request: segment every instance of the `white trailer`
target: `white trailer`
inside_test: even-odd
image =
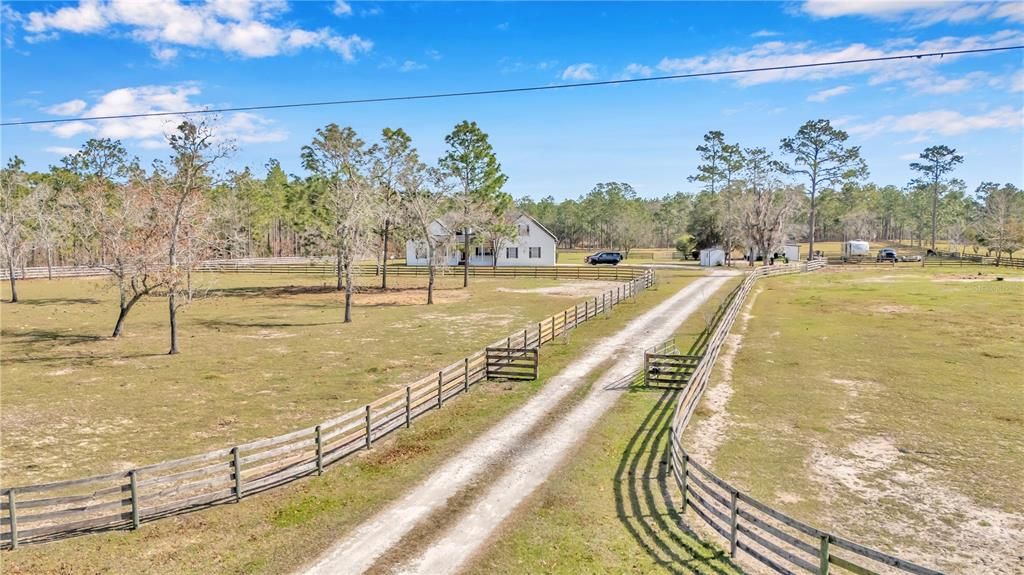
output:
[[[870,255],[870,246],[867,241],[859,240],[854,240],[850,241],[847,241],[842,244],[842,257],[843,261],[848,261],[854,259],[860,259]]]

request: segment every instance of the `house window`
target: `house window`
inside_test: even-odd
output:
[[[488,247],[475,247],[475,256],[492,256],[493,252],[492,248]]]
[[[428,258],[427,248],[425,245],[417,244],[415,248],[415,258],[420,260]]]
[[[529,258],[541,258],[541,247],[530,247],[529,250]]]
[[[518,224],[519,236],[529,236],[530,232],[530,228],[529,224],[522,224]]]
[[[518,247],[506,247],[506,259],[518,259]]]

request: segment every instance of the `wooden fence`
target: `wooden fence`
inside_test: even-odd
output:
[[[485,266],[469,266],[469,276],[476,278],[512,278],[576,279],[621,281],[631,279],[643,273],[646,268],[627,265],[611,266],[568,265],[551,266],[493,267]],[[304,258],[249,258],[236,260],[212,260],[204,262],[197,269],[202,272],[311,275],[333,278],[337,274],[333,261]],[[49,269],[45,267],[22,268],[16,271],[16,279],[64,278],[105,276],[111,274],[105,267],[65,266]],[[428,267],[388,264],[388,275],[394,277],[427,277]],[[359,264],[354,266],[353,273],[358,276],[381,276],[383,266],[376,264]],[[451,267],[446,269],[446,274],[452,276],[462,276],[462,267]],[[9,272],[3,268],[0,272],[0,280],[9,279]]]
[[[649,387],[676,389],[681,389],[685,386],[701,358],[701,355],[693,355],[681,354],[673,338],[644,350],[644,384]]]
[[[727,303],[707,343],[707,348],[684,390],[680,394],[670,430],[669,465],[673,478],[682,495],[682,512],[689,508],[728,543],[730,555],[734,556],[741,550],[774,572],[788,575],[800,572],[827,575],[833,567],[860,575],[870,575],[886,572],[912,573],[918,575],[939,575],[939,572],[856,543],[835,534],[822,531],[779,511],[739,490],[691,458],[682,447],[682,434],[690,420],[706,386],[719,351],[755,282],[764,277],[815,270],[825,265],[824,260],[759,268],[748,276]]]
[[[45,541],[99,531],[139,527],[140,523],[238,500],[306,476],[323,473],[325,468],[359,451],[372,448],[373,443],[402,428],[409,427],[414,420],[450,401],[487,377],[487,355],[484,349],[364,406],[303,429],[210,452],[133,469],[79,479],[0,489],[0,546],[15,549],[19,544]],[[580,325],[609,312],[615,306],[637,295],[654,284],[654,271],[646,270],[631,280],[486,346],[535,352],[536,348],[570,332]]]

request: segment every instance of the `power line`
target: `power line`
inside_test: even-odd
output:
[[[835,66],[937,57],[984,53],[1024,49],[1024,44],[1011,46],[922,53],[820,62],[681,74],[637,78],[497,89],[453,92],[311,102],[188,110],[54,119],[2,122],[0,126],[15,126],[150,117],[206,114],[344,105],[435,99],[545,91],[572,88],[590,87],[718,76]]]

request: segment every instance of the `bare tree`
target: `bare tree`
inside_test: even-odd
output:
[[[448,265],[448,249],[453,245],[453,237],[449,227],[443,223],[443,216],[450,205],[451,184],[436,170],[428,170],[424,165],[417,162],[406,167],[401,173],[399,180],[403,196],[403,212],[405,221],[416,250],[424,250],[427,262],[428,276],[427,304],[432,306],[435,282],[437,271]]]
[[[28,223],[32,210],[31,206],[37,199],[23,169],[24,162],[16,155],[0,172],[0,244],[4,261],[7,265],[11,290],[11,303],[18,302],[16,279],[18,267],[22,264],[30,232]]]
[[[210,125],[204,122],[195,123],[186,119],[168,139],[173,152],[174,174],[165,179],[158,169],[153,176],[156,185],[158,209],[165,225],[164,235],[167,259],[163,282],[167,288],[170,332],[170,355],[179,353],[177,334],[177,311],[192,300],[193,286],[191,280],[192,270],[201,262],[204,243],[199,236],[207,229],[204,213],[206,200],[204,192],[210,186],[212,166],[234,150],[230,143],[218,142]]]
[[[799,203],[798,189],[784,187],[778,177],[785,168],[778,162],[763,148],[749,148],[744,151],[745,163],[743,171],[743,189],[742,200],[743,225],[750,242],[762,256],[764,263],[768,264],[769,256],[783,243],[789,225]],[[750,266],[754,263],[751,256]]]
[[[338,258],[339,286],[343,276],[345,293],[344,323],[351,322],[351,309],[354,290],[353,265],[356,259],[367,250],[371,233],[378,211],[372,183],[366,171],[367,155],[364,143],[350,127],[341,128],[333,123],[318,130],[311,144],[303,147],[302,157],[305,168],[312,173],[317,188],[314,199],[316,210],[326,236],[334,248]]]
[[[1024,192],[1009,183],[1003,186],[991,183],[983,183],[977,191],[983,204],[981,215],[981,233],[987,247],[996,252],[996,265],[1001,265],[1001,254],[1006,251],[1010,256],[1024,244]]]

